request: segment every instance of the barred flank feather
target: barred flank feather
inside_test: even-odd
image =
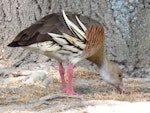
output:
[[[65,40],[63,35],[60,35],[52,33],[48,33],[54,40],[55,41],[60,45],[65,45],[69,43]]]
[[[71,36],[67,34],[63,33],[64,37],[73,45],[74,45],[79,48],[81,49],[79,50],[83,50],[85,47],[85,43],[82,41]]]

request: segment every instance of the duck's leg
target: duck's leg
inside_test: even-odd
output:
[[[62,86],[62,90],[65,94],[67,90],[66,88],[66,84],[64,74],[65,74],[65,70],[62,64],[62,62],[59,62],[59,71],[61,78]]]
[[[75,95],[79,93],[75,93],[72,86],[72,77],[74,65],[73,64],[69,64],[68,66],[67,73],[68,77],[68,81],[67,92],[65,92],[69,95]]]

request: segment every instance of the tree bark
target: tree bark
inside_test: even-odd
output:
[[[106,52],[109,58],[119,63],[119,65],[122,65],[124,72],[128,72],[128,74],[132,75],[139,74],[138,76],[145,74],[149,76],[150,72],[147,68],[150,64],[150,58],[149,60],[150,52],[149,53],[150,48],[149,39],[150,35],[148,31],[150,31],[149,10],[149,3],[145,0],[140,1],[136,2],[131,0],[127,1],[119,1],[111,0],[113,1],[105,0],[80,0],[82,1],[76,0],[1,0],[0,3],[0,44],[1,50],[4,50],[4,55],[8,58],[11,63],[13,67],[31,68],[31,69],[35,68],[50,69],[57,68],[55,59],[54,61],[42,55],[37,54],[20,48],[8,48],[7,44],[12,41],[19,32],[29,26],[36,21],[44,16],[55,12],[59,12],[63,10],[77,13],[88,16],[98,21],[104,25],[106,41],[105,42]],[[136,67],[140,68],[141,65],[143,69],[148,71],[137,71]],[[83,66],[86,62],[81,62],[79,65]],[[87,67],[92,68],[89,62]],[[130,18],[133,14],[133,18]],[[144,3],[141,1],[145,1]]]

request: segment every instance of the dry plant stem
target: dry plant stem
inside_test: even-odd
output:
[[[31,109],[32,108],[38,107],[42,105],[47,105],[51,104],[52,100],[56,99],[60,99],[64,98],[69,99],[67,98],[80,99],[78,100],[83,101],[83,98],[80,96],[75,95],[69,96],[65,94],[56,94],[52,95],[48,95],[40,98],[40,99],[33,102],[27,105],[28,107],[29,105]]]
[[[47,101],[59,98],[72,98],[82,100],[84,99],[82,97],[77,95],[73,95],[69,96],[65,94],[55,94],[53,95],[48,95],[40,98],[40,101]]]

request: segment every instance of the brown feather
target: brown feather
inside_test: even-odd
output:
[[[104,42],[104,30],[102,25],[96,26],[91,25],[87,30],[85,34],[87,38],[86,46],[83,52],[84,57],[90,57],[94,55],[92,54],[96,55],[95,54],[99,55],[100,49],[103,48]]]

